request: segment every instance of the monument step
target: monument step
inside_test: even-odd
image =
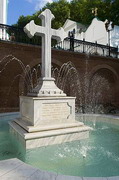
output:
[[[45,126],[47,125],[42,125],[42,124],[39,126],[29,126],[28,123],[19,118],[19,119],[14,120],[14,121],[27,131],[29,132],[33,132],[46,131],[55,129],[59,129],[72,128],[82,126],[84,125],[84,123],[76,121],[72,123],[72,122],[65,123],[53,125],[49,125]]]
[[[9,123],[12,128],[16,130],[17,130],[18,133],[23,137],[24,137],[25,140],[35,139],[39,138],[43,138],[48,137],[61,135],[68,134],[83,132],[91,130],[91,128],[87,126],[83,125],[83,126],[78,125],[80,126],[75,127],[56,129],[52,129],[45,131],[35,132],[29,133],[15,122],[13,121]]]

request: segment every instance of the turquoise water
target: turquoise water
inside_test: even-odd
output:
[[[56,172],[62,174],[76,176],[93,176],[97,177],[108,176],[115,176],[119,175],[119,126],[115,126],[111,124],[106,122],[96,121],[86,121],[84,122],[89,125],[94,128],[90,133],[90,138],[85,140],[67,143],[60,145],[55,145],[47,147],[32,149],[34,150],[27,150],[26,152],[20,147],[19,143],[15,139],[14,143],[9,133],[8,121],[14,118],[20,114],[15,114],[12,116],[4,116],[4,118],[0,116],[0,160],[16,157],[33,166],[41,169]]]
[[[8,122],[19,116],[19,113],[16,113],[12,114],[14,113],[6,114],[8,113],[4,114],[2,114],[4,113],[0,114],[0,160],[3,160],[11,158],[17,158],[15,157],[19,158],[21,153],[18,150],[17,146],[14,146],[14,142],[13,144],[12,139],[9,132],[9,127]]]

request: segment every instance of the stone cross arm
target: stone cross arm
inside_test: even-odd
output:
[[[27,24],[24,28],[25,33],[27,34],[29,38],[32,38],[33,36],[38,34],[39,36],[43,36],[44,34],[44,27],[36,25],[34,22],[34,20],[31,20],[33,21],[29,21],[31,22]]]
[[[67,35],[63,28],[61,27],[60,29],[56,30],[52,29],[52,38],[58,40],[59,41],[63,41],[64,39],[64,37],[65,39]]]
[[[28,37],[31,38],[35,35],[39,36],[43,36],[47,34],[48,30],[46,27],[40,26],[35,24],[33,19],[32,21],[29,21],[31,22],[27,24],[24,28],[25,33],[27,33]],[[63,41],[64,39],[67,35],[63,28],[62,27],[56,30],[54,29],[50,29],[49,34],[49,38],[51,38],[55,39],[59,41]]]

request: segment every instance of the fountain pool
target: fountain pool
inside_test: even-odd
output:
[[[77,114],[76,116],[77,120],[83,121],[86,124],[92,127],[94,129],[90,133],[90,138],[84,140],[67,143],[59,145],[54,145],[46,147],[37,148],[30,150],[25,151],[19,143],[19,142],[14,139],[10,136],[9,131],[8,121],[10,121],[19,116],[19,113],[5,113],[0,115],[0,160],[12,158],[18,158],[26,163],[38,168],[61,174],[76,176],[93,177],[100,177],[115,176],[119,175],[119,117],[100,115],[81,115]]]

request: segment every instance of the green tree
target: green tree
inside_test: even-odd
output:
[[[110,18],[115,25],[119,25],[119,0],[115,0],[112,2],[111,15],[110,13],[111,18]]]
[[[49,9],[50,9],[53,14],[54,14],[55,18],[52,23],[52,27],[55,28],[60,28],[70,16],[70,3],[65,0],[59,0],[59,1],[51,3],[47,3],[45,7],[41,9],[43,10],[42,11],[48,8]]]
[[[98,8],[98,15],[99,19],[104,20],[105,20],[104,14],[106,10],[105,9],[105,2],[101,0],[72,0],[71,5],[71,19],[73,19],[75,21],[79,22],[83,24],[90,24],[93,18],[94,18],[94,14],[92,13],[92,9],[97,8]]]
[[[66,1],[68,0],[59,0],[51,3],[47,3],[43,8],[31,16],[20,16],[16,25],[14,26],[20,27],[24,27],[29,21],[33,19],[34,20],[36,24],[41,24],[41,22],[38,16],[41,12],[47,8],[50,9],[53,14],[54,14],[55,18],[52,22],[52,26],[53,28],[57,28],[61,27],[65,23],[66,19],[70,18],[70,19],[78,22],[84,24],[90,24],[93,18],[94,18],[94,14],[92,14],[92,8],[98,8],[98,15],[97,15],[100,20],[104,21],[107,19],[114,22],[114,24],[115,24],[119,25],[119,0],[72,0],[70,3]]]

